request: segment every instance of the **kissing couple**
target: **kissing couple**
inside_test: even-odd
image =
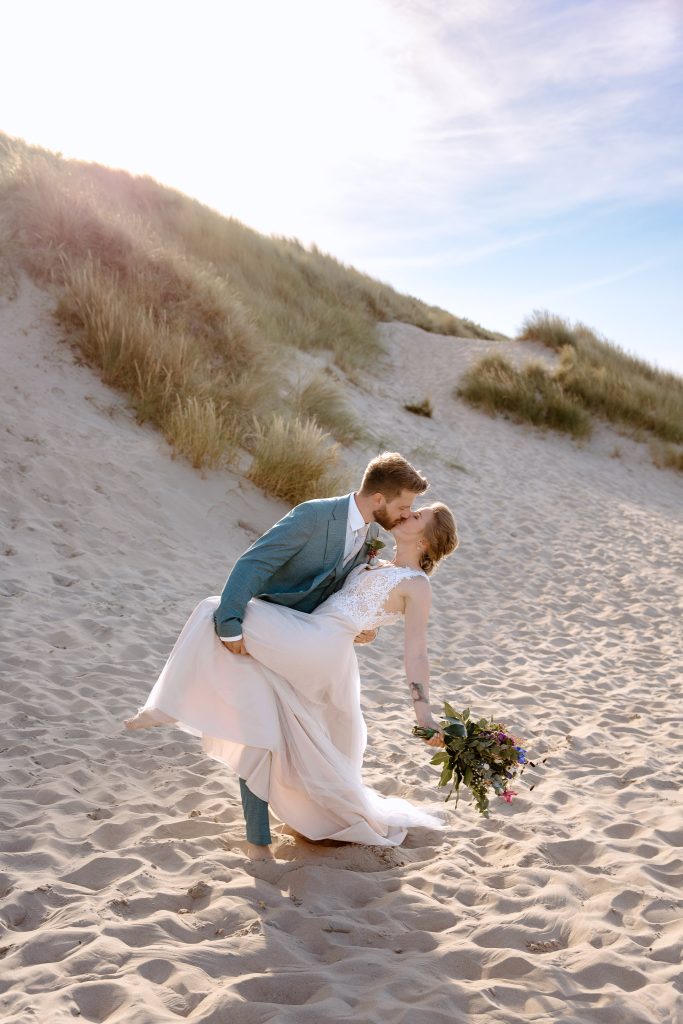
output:
[[[361,709],[361,685],[354,643],[370,642],[378,627],[404,621],[406,686],[417,724],[436,731],[427,744],[444,746],[443,735],[430,710],[427,628],[431,604],[430,576],[437,564],[459,546],[455,520],[447,505],[435,503],[413,510],[414,501],[428,489],[428,481],[398,453],[383,453],[369,462],[358,490],[344,496],[312,500],[300,503],[257,540],[235,563],[220,597],[207,597],[193,610],[144,706],[124,724],[129,730],[170,724],[201,738],[203,750],[238,773],[246,830],[248,856],[254,860],[272,860],[269,805],[280,820],[311,841],[330,839],[379,846],[399,846],[411,826],[445,828],[443,818],[400,797],[386,797],[362,782],[362,763],[368,733]],[[394,535],[395,553],[392,562],[377,559],[379,525]]]

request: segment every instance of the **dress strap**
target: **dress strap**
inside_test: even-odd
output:
[[[423,576],[429,579],[428,575],[424,571],[420,569],[416,569],[409,567],[402,567],[396,566],[395,568],[403,574],[408,576],[415,575]]]
[[[428,575],[422,570],[404,566],[397,566],[390,562],[387,562],[382,565],[376,566],[369,566],[365,565],[360,567],[369,570],[367,571],[378,572],[388,569],[403,575],[421,575],[429,579]]]

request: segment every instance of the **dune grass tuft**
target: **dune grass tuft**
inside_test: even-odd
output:
[[[661,443],[651,442],[650,449],[652,460],[658,468],[669,468],[683,473],[683,448],[672,445],[662,445]]]
[[[235,438],[229,422],[218,409],[215,401],[211,397],[202,399],[195,395],[183,399],[177,394],[175,407],[168,417],[165,434],[176,451],[187,458],[195,468],[218,468],[230,462],[234,456]]]
[[[643,429],[664,441],[677,443],[683,441],[683,379],[675,374],[661,370],[628,353],[581,322],[572,325],[567,319],[539,310],[525,320],[519,337],[544,344],[560,353],[560,365],[555,375],[565,392],[589,411],[609,421],[639,430]]]
[[[253,458],[248,477],[267,493],[294,504],[310,499],[338,493],[349,487],[341,462],[339,444],[331,443],[329,436],[313,420],[289,419],[275,413],[268,422],[257,424]]]
[[[140,399],[150,404],[147,388],[140,389],[142,380],[151,375],[158,379],[157,399],[153,404],[160,412],[168,401],[172,401],[175,393],[189,388],[192,376],[198,371],[198,353],[193,352],[186,336],[170,324],[167,319],[155,316],[153,309],[133,300],[120,285],[116,275],[91,258],[77,264],[64,257],[61,267],[63,289],[56,310],[57,319],[74,334],[74,340],[86,362],[99,368],[106,383],[127,390],[135,400]],[[157,415],[151,410],[141,418],[159,422]]]
[[[315,372],[305,381],[300,386],[295,393],[293,404],[294,410],[301,420],[309,419],[314,420],[318,425],[344,444],[349,444],[359,440],[364,435],[361,426],[349,405],[340,386],[322,372]]]
[[[532,314],[526,317],[518,334],[519,340],[529,340],[538,342],[556,351],[560,351],[566,345],[574,346],[576,342],[575,333],[568,321],[561,317],[546,310],[534,310]]]
[[[580,322],[574,324],[550,312],[537,310],[525,320],[519,335],[520,340],[532,340],[545,345],[559,354],[559,363],[553,371],[540,364],[529,363],[523,370],[515,370],[501,355],[487,356],[469,370],[458,392],[460,396],[492,413],[498,411],[506,412],[519,420],[570,432],[575,438],[590,434],[592,418],[596,416],[630,432],[635,437],[647,436],[672,445],[683,443],[683,379],[672,373],[660,370],[626,352]],[[660,447],[650,449],[658,465],[681,468],[676,448],[664,449]]]
[[[591,431],[591,418],[580,405],[565,394],[561,386],[540,363],[528,363],[522,370],[516,369],[501,353],[492,353],[484,357],[465,374],[457,393],[472,404],[480,407],[492,414],[504,413],[518,421],[569,433],[576,438],[588,437]]]
[[[607,420],[636,430],[643,429],[663,441],[679,443],[683,441],[683,380],[675,375],[658,370],[600,339],[589,329],[577,330],[575,347],[567,347],[561,351],[561,360],[556,376],[566,391],[591,412]]]

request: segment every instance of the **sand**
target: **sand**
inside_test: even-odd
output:
[[[434,578],[435,607],[430,635],[433,698],[501,717],[546,765],[525,775],[512,806],[497,800],[487,821],[462,799],[447,833],[412,830],[402,847],[319,846],[284,833],[275,840],[275,865],[248,863],[236,777],[200,753],[196,739],[173,729],[127,734],[120,722],[143,701],[196,601],[220,590],[234,558],[286,509],[228,471],[201,476],[178,459],[154,430],[136,426],[124,400],[77,361],[51,320],[52,299],[24,280],[15,300],[0,299],[2,481],[0,559],[1,662],[3,671],[0,1018],[5,1022],[88,1020],[119,1024],[304,1022],[536,1024],[675,1024],[683,1020],[681,610],[683,481],[650,465],[647,449],[602,427],[586,446],[482,415],[453,398],[452,391],[468,362],[497,344],[436,337],[399,324],[381,327],[388,355],[374,377],[348,391],[381,446],[404,451],[432,480],[431,496],[451,503],[459,521],[461,548]],[[426,747],[409,737],[412,718],[401,666],[401,631],[388,629],[360,654],[369,737],[364,776],[379,791],[421,801],[434,799],[437,773]],[[433,420],[409,415],[401,405],[431,395]],[[371,452],[358,446],[348,458],[359,474]],[[542,355],[532,344],[515,344],[517,356]]]

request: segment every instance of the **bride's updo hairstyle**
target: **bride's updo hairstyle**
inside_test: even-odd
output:
[[[459,543],[456,522],[449,508],[444,503],[435,503],[429,506],[433,513],[432,521],[425,527],[424,539],[427,543],[427,548],[420,560],[420,567],[427,575],[431,575],[439,562],[457,549]]]

